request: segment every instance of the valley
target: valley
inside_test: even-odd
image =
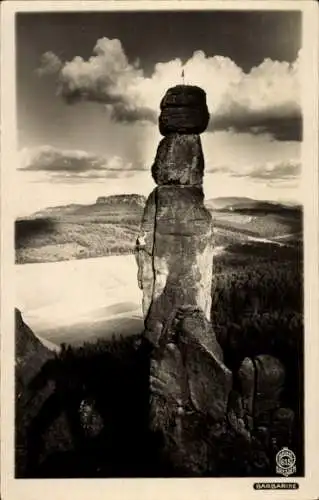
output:
[[[78,345],[86,341],[92,342],[98,339],[107,339],[120,334],[124,336],[140,333],[143,329],[142,308],[142,293],[137,284],[137,266],[133,252],[145,201],[142,197],[118,197],[112,196],[89,206],[73,205],[46,210],[16,222],[16,305],[21,311],[26,322],[43,341],[56,348],[62,343]],[[220,263],[226,259],[227,265],[221,267],[223,274],[234,267],[231,262],[239,263],[262,255],[270,261],[278,256],[278,251],[285,257],[284,252],[292,251],[300,245],[301,229],[301,215],[288,209],[280,213],[264,213],[248,214],[224,208],[211,211],[213,219],[214,265],[215,273],[219,273]]]

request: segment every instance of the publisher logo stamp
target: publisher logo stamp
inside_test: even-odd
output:
[[[277,474],[280,474],[286,477],[290,476],[296,472],[296,467],[295,465],[296,461],[296,457],[293,451],[292,451],[286,447],[284,447],[277,453],[276,458],[276,470]]]

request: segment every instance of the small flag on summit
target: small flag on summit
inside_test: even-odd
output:
[[[184,85],[184,78],[185,74],[184,73],[184,68],[182,71],[181,77],[182,75],[183,83]]]

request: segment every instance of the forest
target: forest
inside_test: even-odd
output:
[[[161,461],[157,453],[157,443],[149,432],[147,423],[148,377],[148,358],[141,346],[141,336],[125,337],[120,336],[115,339],[86,344],[79,348],[64,347],[61,354],[44,365],[43,369],[25,392],[43,391],[49,379],[56,381],[56,389],[31,426],[28,439],[32,441],[31,449],[41,454],[41,441],[49,449],[59,442],[59,447],[45,459],[40,467],[23,472],[25,460],[25,439],[19,430],[22,426],[17,422],[17,440],[19,452],[17,466],[17,476],[58,477],[104,477],[173,476],[180,473]],[[228,251],[215,257],[212,290],[212,324],[218,340],[223,349],[225,363],[235,374],[244,357],[270,353],[282,361],[286,370],[286,387],[283,397],[285,406],[293,410],[295,418],[292,446],[298,457],[298,474],[303,475],[303,337],[302,248],[298,242],[294,247],[277,247],[254,243],[243,245],[236,244],[228,247]],[[255,453],[265,457],[265,450],[248,445],[228,430],[216,445],[219,455],[212,471],[207,471],[208,475],[257,475],[261,472],[253,467],[256,462]],[[88,401],[86,423],[89,427],[88,436],[85,428],[74,424],[74,416],[81,401]],[[62,444],[69,440],[64,436],[67,428],[61,416],[62,412],[66,414],[76,447],[74,452]],[[29,419],[23,408],[23,401],[17,396],[18,418]],[[57,418],[57,424],[51,426]]]

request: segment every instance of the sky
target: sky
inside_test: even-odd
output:
[[[157,125],[160,100],[168,88],[180,83],[182,68],[185,73],[185,83],[199,85],[205,90],[211,116],[207,131],[201,135],[205,161],[204,191],[207,199],[222,196],[244,196],[266,200],[302,202],[299,183],[301,171],[302,114],[300,101],[301,17],[300,12],[242,11],[160,11],[136,12],[20,13],[16,15],[16,76],[18,147],[16,162],[18,189],[17,215],[24,215],[49,206],[71,203],[93,203],[99,195],[137,193],[148,195],[155,186],[150,171],[160,137]]]

